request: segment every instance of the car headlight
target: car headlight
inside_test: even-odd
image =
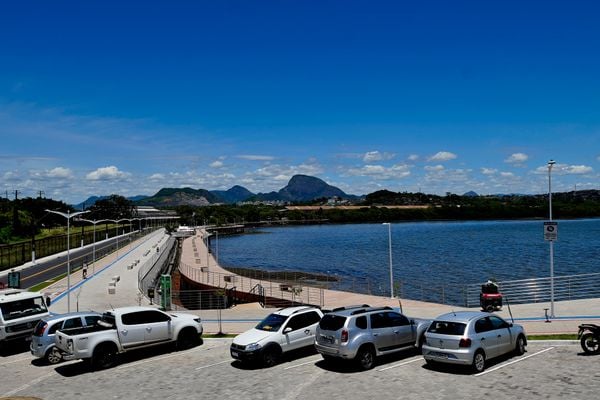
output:
[[[257,343],[253,343],[246,346],[245,350],[250,351],[255,351],[260,349],[261,347],[261,345]]]

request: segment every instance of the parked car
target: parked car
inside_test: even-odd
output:
[[[55,348],[55,334],[57,330],[76,328],[81,328],[95,325],[102,315],[96,312],[75,312],[77,313],[59,314],[53,315],[40,320],[34,329],[31,339],[30,348],[32,355],[39,358],[44,358],[50,364],[56,364],[62,360],[62,354]]]
[[[315,337],[315,330],[323,315],[322,311],[318,308],[309,306],[300,306],[296,307],[284,308],[269,315],[255,327],[235,337],[230,348],[230,353],[233,358],[241,361],[259,363],[264,366],[269,367],[277,363],[282,354],[292,350],[313,346]]]
[[[315,347],[325,360],[331,360],[340,359],[357,361],[359,366],[364,370],[371,369],[375,364],[375,358],[382,355],[394,353],[414,346],[419,347],[422,342],[424,333],[432,320],[409,318],[389,307],[370,307],[366,305],[337,308],[322,318],[317,329]]]
[[[425,342],[422,349],[423,356],[428,364],[443,363],[470,365],[477,372],[482,372],[486,365],[486,360],[513,352],[518,355],[522,355],[525,351],[527,341],[524,328],[520,325],[509,323],[497,315],[486,312],[453,312],[441,315],[434,320],[425,334]]]
[[[86,327],[62,330],[56,331],[55,342],[56,346],[62,353],[65,360],[83,359],[91,361],[92,366],[99,368],[109,368],[117,362],[117,355],[128,351],[168,343],[175,343],[179,349],[186,349],[200,343],[200,336],[203,331],[200,318],[193,314],[170,312],[164,312],[153,307],[134,306],[118,308],[106,311],[95,325]]]

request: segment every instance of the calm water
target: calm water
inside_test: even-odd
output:
[[[481,282],[493,277],[500,281],[549,276],[549,244],[543,240],[543,221],[478,221],[474,222],[436,222],[396,223],[392,225],[392,245],[394,280],[429,285],[461,285]],[[348,281],[352,279],[368,279],[375,291],[389,292],[388,226],[380,224],[349,224],[260,228],[253,234],[230,237],[219,237],[219,259],[222,265],[270,270],[291,270],[324,273],[341,277]],[[554,246],[555,276],[600,272],[600,219],[559,221],[559,237]]]

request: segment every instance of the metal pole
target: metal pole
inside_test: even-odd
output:
[[[94,226],[93,237],[93,270],[92,274],[96,273],[95,272],[95,249],[96,243],[95,245],[96,239],[96,221],[94,221],[93,226]]]
[[[70,279],[70,273],[71,275],[70,268],[70,211],[68,211],[67,214],[67,283],[68,287],[67,292],[67,305],[68,311],[70,314],[70,286],[71,288]]]
[[[394,299],[393,278],[393,272],[392,253],[392,249],[391,228],[391,223],[383,223],[383,225],[388,225],[388,230],[389,258],[389,262],[390,284],[390,298]]]
[[[550,317],[555,319],[554,306],[554,261],[553,240],[550,240],[550,288],[551,293]],[[549,207],[549,220],[551,223],[553,218],[552,211],[552,199],[551,178],[551,174],[552,168],[555,163],[554,159],[548,162],[548,173]]]

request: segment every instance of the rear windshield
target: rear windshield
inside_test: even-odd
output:
[[[335,331],[339,330],[345,325],[346,317],[335,315],[327,314],[324,315],[319,324],[319,327],[324,330]]]
[[[434,321],[428,329],[428,332],[439,334],[448,335],[453,335],[462,336],[464,333],[467,324],[462,323],[442,321]]]

